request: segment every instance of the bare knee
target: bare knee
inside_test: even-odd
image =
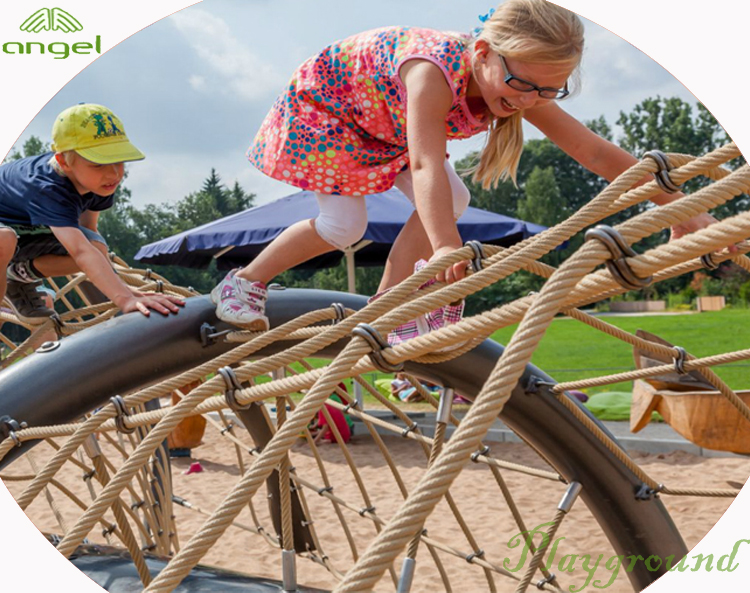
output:
[[[17,238],[15,232],[8,228],[0,228],[0,264],[7,266],[15,253],[17,244]]]

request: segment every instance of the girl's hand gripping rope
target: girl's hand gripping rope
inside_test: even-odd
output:
[[[714,217],[707,213],[703,213],[688,220],[681,224],[672,226],[670,240],[674,240],[707,227],[718,221]],[[737,253],[737,247],[733,245],[727,247],[730,253]]]
[[[466,270],[469,264],[468,259],[454,264],[437,274],[436,279],[441,282],[445,282],[449,284],[456,282],[462,279],[466,276]],[[462,245],[455,247],[448,246],[437,249],[429,261],[432,262],[462,247]]]

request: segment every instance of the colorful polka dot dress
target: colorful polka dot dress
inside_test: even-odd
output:
[[[303,63],[295,72],[286,90],[276,101],[262,124],[248,153],[250,162],[267,175],[300,188],[328,194],[358,196],[381,192],[391,188],[396,176],[409,165],[406,135],[406,91],[398,75],[399,68],[408,59],[419,58],[427,60],[441,67],[455,98],[445,123],[448,139],[467,138],[485,130],[487,123],[474,118],[466,103],[466,92],[470,76],[470,56],[457,36],[423,28],[389,27],[361,33],[333,44]]]

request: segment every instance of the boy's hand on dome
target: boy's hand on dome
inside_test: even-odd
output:
[[[179,297],[158,293],[149,292],[145,293],[133,290],[131,296],[118,305],[121,310],[126,313],[137,311],[146,316],[150,316],[150,311],[153,310],[165,316],[171,313],[175,314],[179,311],[179,307],[185,306],[184,300]]]

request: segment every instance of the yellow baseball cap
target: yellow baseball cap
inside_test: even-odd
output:
[[[125,133],[122,122],[112,111],[101,105],[81,103],[65,110],[57,116],[52,131],[52,148],[55,152],[74,151],[85,159],[98,164],[110,164],[144,159],[145,155],[131,143]]]

